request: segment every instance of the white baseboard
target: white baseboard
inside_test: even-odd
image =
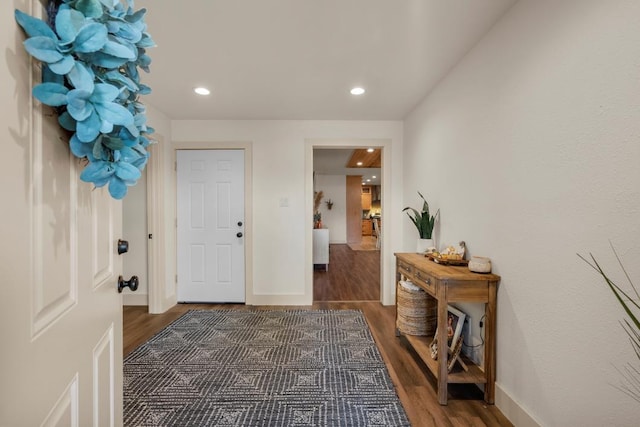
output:
[[[123,293],[123,305],[138,306],[144,306],[148,305],[148,294],[127,293]]]
[[[541,425],[521,406],[514,400],[496,383],[495,396],[495,404],[514,426],[523,427],[541,427]]]

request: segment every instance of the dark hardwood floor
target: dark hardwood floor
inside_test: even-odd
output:
[[[314,269],[313,296],[315,302],[325,301],[380,301],[380,251],[354,251],[346,244],[331,244],[329,254],[329,267],[327,272],[322,265]]]
[[[435,379],[407,344],[406,339],[395,337],[395,306],[383,306],[377,301],[348,301],[346,302],[318,302],[303,308],[324,309],[361,309],[368,322],[375,340],[385,361],[399,397],[406,411],[412,426],[427,427],[490,426],[508,426],[512,425],[495,406],[485,404],[482,399],[482,393],[474,385],[449,385],[449,401],[447,406],[440,406],[437,400]],[[146,306],[124,306],[124,356],[128,354],[185,312],[191,309],[218,309],[261,310],[290,309],[296,307],[262,306],[251,306],[232,304],[179,304],[162,314],[155,315],[148,314]]]

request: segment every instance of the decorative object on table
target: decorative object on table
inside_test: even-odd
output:
[[[468,267],[470,271],[480,273],[490,273],[492,268],[490,259],[486,257],[476,256],[472,256],[468,263]]]
[[[447,334],[448,346],[450,350],[453,350],[458,338],[461,336],[462,331],[466,314],[458,309],[449,305],[447,307]],[[437,337],[437,330],[434,336]]]
[[[463,343],[463,338],[462,336],[458,338],[453,350],[448,350],[447,371],[450,373],[457,360],[459,362],[462,368],[466,371],[468,371],[468,367],[461,358],[460,356]],[[435,360],[439,359],[438,358],[438,345],[437,338],[434,338],[430,345],[429,345],[431,357]]]
[[[437,321],[437,304],[436,300],[427,296],[426,292],[411,282],[402,280],[398,282],[396,291],[397,293],[397,303],[396,328],[401,332],[408,335],[421,336],[426,336],[430,335],[434,332]]]
[[[123,365],[123,424],[129,426],[294,426],[346,426],[361,427],[374,425],[394,427],[406,427],[410,425],[386,366],[362,312],[358,310],[199,310],[187,312],[125,358]]]
[[[317,229],[322,228],[322,225],[321,214],[319,210],[320,205],[322,200],[324,196],[322,191],[317,191],[315,192],[314,193],[314,213],[313,217],[314,223],[314,228]]]
[[[433,236],[433,231],[435,224],[435,222],[439,214],[439,209],[434,215],[430,215],[430,211],[428,203],[422,194],[418,192],[419,196],[422,198],[423,202],[422,210],[420,211],[410,207],[405,207],[402,212],[409,210],[413,211],[413,216],[407,211],[408,216],[417,228],[419,235],[417,243],[417,253],[425,253],[430,247],[435,247]]]
[[[331,199],[328,199],[325,203],[327,207],[328,210],[331,210],[334,204]]]
[[[28,36],[24,43],[25,50],[42,64],[42,82],[33,88],[33,96],[43,104],[55,108],[60,126],[70,133],[69,145],[72,153],[87,163],[80,176],[80,180],[93,183],[97,188],[108,184],[110,196],[120,200],[126,195],[128,186],[135,185],[150,156],[146,150],[151,141],[148,136],[155,131],[146,125],[146,110],[138,96],[151,93],[150,88],[140,82],[138,67],[148,73],[151,60],[145,50],[156,45],[149,35],[144,21],[145,9],[133,11],[133,1],[127,0],[127,7],[123,6],[120,0],[50,0],[47,5],[48,23],[15,9],[15,19]]]
[[[607,275],[591,253],[589,254],[591,261],[579,254],[577,255],[596,271],[604,280],[618,301],[629,318],[624,320],[623,328],[628,336],[634,351],[640,362],[640,302],[640,293],[632,281],[614,247],[610,242],[611,248],[619,264],[633,291],[625,291],[618,285]],[[623,383],[619,386],[613,386],[640,403],[640,367],[627,363],[623,370],[617,369],[623,376]]]
[[[426,251],[425,256],[437,263],[445,265],[467,265],[469,261],[464,259],[466,251],[466,244],[464,241],[460,241],[458,246],[454,246],[450,245],[443,248],[440,252],[436,251]]]

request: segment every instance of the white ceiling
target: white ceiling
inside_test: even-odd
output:
[[[178,1],[135,0],[135,9],[146,8],[148,30],[158,46],[148,51],[152,59],[151,74],[143,74],[143,81],[154,91],[142,100],[175,119],[287,119],[396,120],[404,118],[431,89],[488,30],[516,0],[182,0]],[[197,97],[192,90],[197,85],[206,85],[213,91],[209,97]],[[358,98],[348,92],[355,85],[363,86],[368,92]]]
[[[381,185],[381,168],[346,168],[347,163],[351,157],[354,149],[328,149],[322,148],[313,150],[313,169],[315,173],[326,175],[361,175],[364,181],[368,185]]]

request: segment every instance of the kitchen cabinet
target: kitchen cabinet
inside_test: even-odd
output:
[[[372,224],[372,220],[370,219],[363,219],[362,222],[362,236],[371,236],[373,231]]]
[[[367,210],[367,211],[371,209],[372,201],[372,190],[371,186],[362,186],[361,194],[361,198],[362,210]]]

